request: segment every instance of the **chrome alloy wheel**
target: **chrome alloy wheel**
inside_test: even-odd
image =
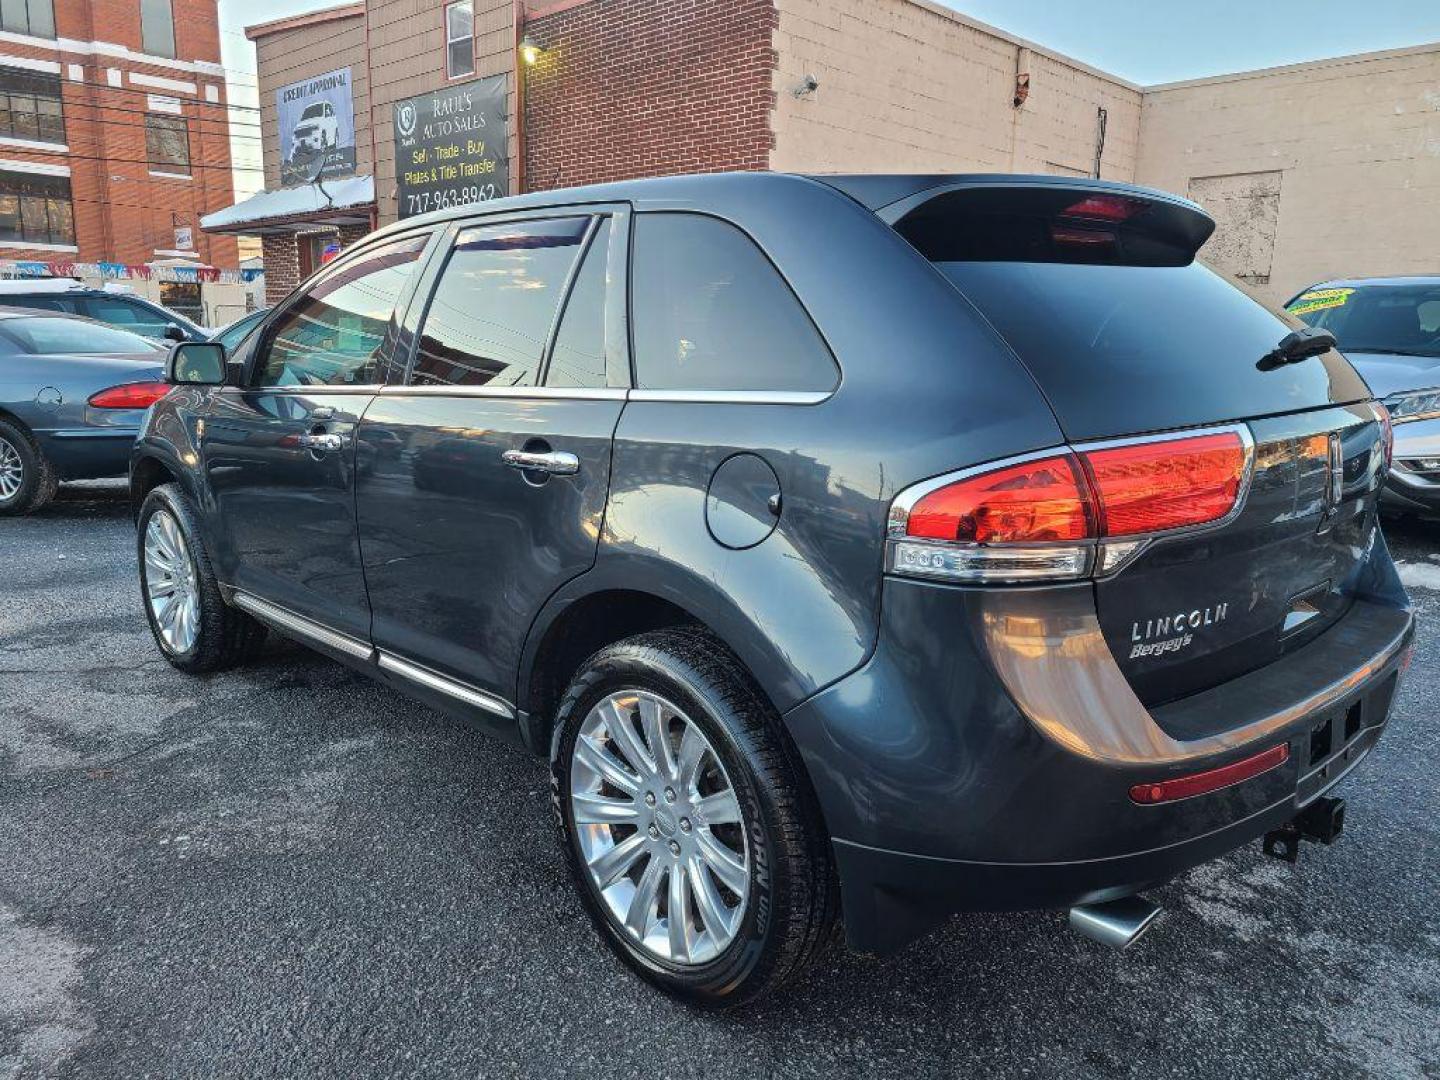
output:
[[[183,654],[193,646],[199,631],[200,606],[197,576],[184,536],[177,521],[169,511],[160,509],[151,516],[146,527],[144,546],[146,600],[163,642],[174,654]]]
[[[735,937],[745,910],[750,880],[750,858],[741,810],[734,788],[713,748],[701,730],[673,705],[649,691],[629,690],[610,694],[590,709],[577,734],[570,777],[570,805],[580,850],[593,883],[615,923],[652,956],[677,964],[698,965],[716,958]]]
[[[5,438],[0,437],[0,500],[12,499],[20,490],[24,481],[23,463],[17,448]]]

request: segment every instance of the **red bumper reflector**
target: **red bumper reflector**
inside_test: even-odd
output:
[[[1144,805],[1151,805],[1193,797],[1226,788],[1268,772],[1284,764],[1289,758],[1288,744],[1280,744],[1254,756],[1213,770],[1161,782],[1138,784],[1129,789],[1132,801]]]

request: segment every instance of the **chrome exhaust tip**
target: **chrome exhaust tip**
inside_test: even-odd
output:
[[[1106,902],[1073,906],[1069,911],[1069,922],[1072,929],[1081,935],[1108,946],[1121,950],[1126,949],[1150,927],[1161,912],[1161,908],[1141,896],[1133,895]]]

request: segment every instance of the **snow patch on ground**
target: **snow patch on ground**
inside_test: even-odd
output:
[[[1396,566],[1402,583],[1409,589],[1422,589],[1440,592],[1440,565],[1431,565],[1427,563],[1415,563],[1397,560]]]
[[[0,905],[0,1026],[19,1032],[17,1041],[7,1047],[0,1044],[0,1076],[53,1075],[95,1029],[94,1021],[74,996],[82,978],[80,965],[86,951],[52,929],[25,924],[18,913]]]

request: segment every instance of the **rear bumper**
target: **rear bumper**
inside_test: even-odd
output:
[[[1040,618],[1036,610],[1005,615],[993,605],[997,593],[893,580],[886,582],[880,641],[869,664],[787,714],[786,723],[808,768],[834,841],[850,944],[864,951],[891,952],[953,911],[1065,907],[1130,894],[1245,844],[1287,821],[1357,763],[1380,738],[1414,626],[1401,593],[1358,600],[1345,619],[1286,660],[1149,713],[1101,677],[1085,687],[1057,676],[1059,653],[1089,662],[1082,644],[1047,626],[1028,656],[1035,665],[1029,686],[1016,686],[1016,668],[995,657],[994,626]],[[1128,798],[1131,786],[1217,768],[1284,742],[1291,755],[1281,768],[1210,794],[1157,806],[1139,806]],[[1094,610],[1088,586],[1044,591],[1043,611]],[[1026,591],[1000,593],[1009,604]]]
[[[139,432],[139,427],[76,428],[35,433],[42,452],[58,468],[63,479],[71,480],[90,479],[126,475],[131,451]]]

